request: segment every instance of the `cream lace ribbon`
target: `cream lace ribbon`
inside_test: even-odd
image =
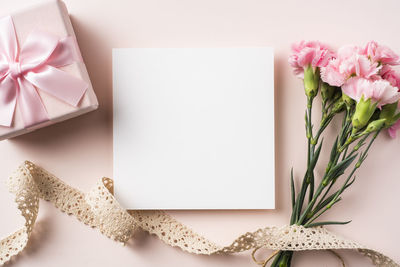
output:
[[[332,233],[321,227],[315,228],[305,228],[301,226],[265,227],[254,232],[249,232],[240,236],[230,245],[222,247],[201,236],[162,211],[126,211],[118,203],[113,196],[113,180],[106,178],[101,179],[90,192],[86,194],[66,184],[58,178],[30,162],[26,161],[15,171],[8,181],[9,191],[15,195],[15,200],[22,215],[25,219],[24,227],[0,241],[0,265],[9,261],[11,257],[20,253],[26,247],[38,214],[39,200],[41,198],[51,202],[58,208],[69,215],[73,215],[82,222],[92,227],[98,228],[102,234],[118,242],[126,243],[131,237],[136,228],[140,228],[157,236],[168,245],[178,247],[187,252],[197,254],[230,254],[248,250],[262,248],[274,250],[291,250],[295,251],[308,250],[326,250],[349,249],[358,251],[371,259],[375,266],[400,266],[388,257],[377,251],[368,248],[355,242],[344,239]]]

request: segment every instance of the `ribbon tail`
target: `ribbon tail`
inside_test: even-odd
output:
[[[10,127],[12,123],[12,120],[14,115],[17,97],[17,92],[18,90],[16,82],[9,77],[5,77],[0,83],[0,125],[3,126]]]
[[[80,100],[88,88],[88,84],[84,81],[78,78],[58,69],[51,66],[45,65],[36,71],[29,72],[23,77],[37,87],[51,95],[73,106],[77,106]]]
[[[29,127],[49,120],[46,110],[38,93],[33,85],[29,82],[23,78],[19,78],[18,83],[20,87],[20,91],[18,95],[18,103],[21,114],[26,127]]]

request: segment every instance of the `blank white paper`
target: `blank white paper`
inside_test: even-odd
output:
[[[274,111],[273,48],[261,47],[259,48],[130,48],[113,50],[113,101],[114,105],[113,125],[115,197],[126,209],[274,209]]]

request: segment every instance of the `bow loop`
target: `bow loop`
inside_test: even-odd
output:
[[[39,67],[46,63],[56,48],[59,42],[57,37],[51,34],[37,30],[33,30],[29,35],[21,50],[20,55],[21,68],[23,72],[27,72]]]
[[[60,40],[57,46],[48,60],[46,64],[57,68],[60,67],[72,64],[74,62],[79,62],[83,61],[78,46],[77,42],[75,38],[71,36],[69,36],[65,38]]]
[[[0,58],[0,80],[1,80],[8,74],[9,66],[9,65],[8,61],[5,60],[1,60]]]

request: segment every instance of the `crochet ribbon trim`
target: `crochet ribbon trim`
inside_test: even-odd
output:
[[[139,228],[155,235],[168,245],[179,248],[190,253],[210,255],[215,254],[231,254],[249,250],[253,250],[252,257],[259,248],[275,250],[289,250],[293,251],[314,250],[327,250],[334,251],[340,249],[355,250],[370,258],[375,266],[399,267],[400,265],[380,252],[366,247],[356,242],[342,238],[322,227],[306,228],[296,225],[288,225],[280,227],[267,227],[243,234],[227,246],[221,246],[200,235],[162,211],[152,211],[126,210],[122,208],[113,196],[113,181],[108,178],[103,178],[86,194],[68,185],[58,178],[45,170],[26,160],[12,175],[7,182],[10,192],[15,195],[15,199],[19,210],[25,221],[24,226],[9,236],[0,241],[0,266],[9,261],[11,257],[20,253],[26,246],[37,218],[40,198],[51,202],[59,209],[69,215],[73,215],[80,221],[87,225],[98,229],[104,235],[111,239],[124,244],[130,239],[134,231]],[[261,262],[254,261],[262,266],[265,262]]]

